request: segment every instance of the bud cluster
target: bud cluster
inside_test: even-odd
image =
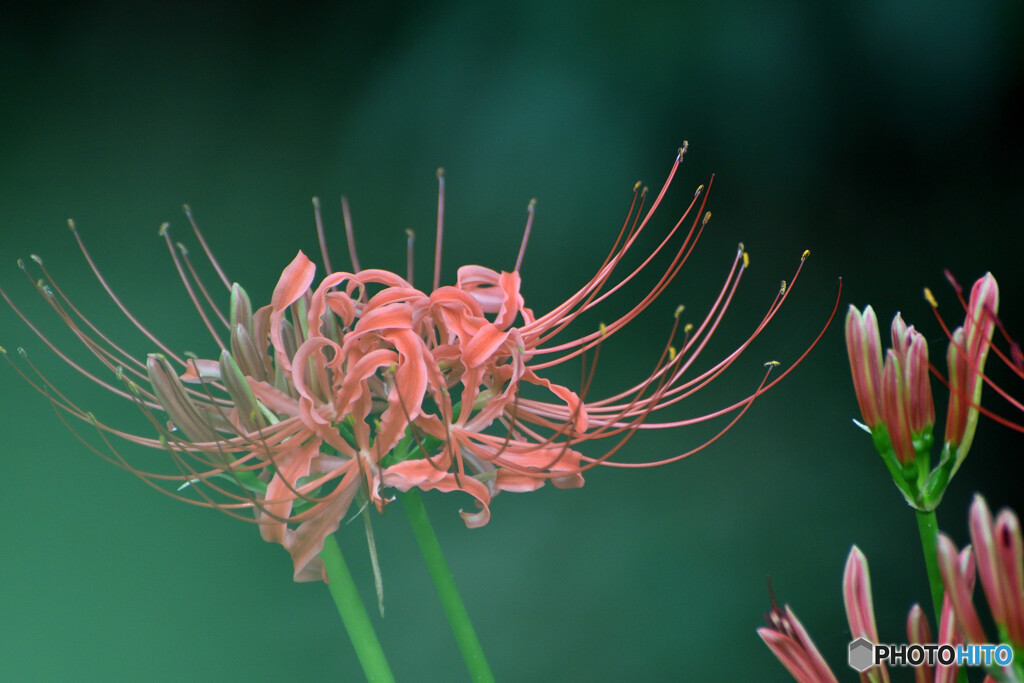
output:
[[[851,305],[845,323],[846,340],[854,386],[864,423],[898,487],[911,505],[920,510],[933,510],[938,504],[949,481],[967,455],[977,423],[984,365],[996,324],[998,289],[993,275],[987,274],[975,283],[971,293],[964,324],[952,331],[946,356],[950,391],[941,461],[932,470],[930,460],[934,437],[935,408],[928,375],[930,367],[927,341],[912,325],[908,326],[898,312],[891,323],[891,347],[883,354],[877,318],[870,305],[862,311]]]

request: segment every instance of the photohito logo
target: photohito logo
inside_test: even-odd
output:
[[[859,672],[863,672],[869,668],[884,663],[894,666],[914,666],[942,664],[946,665],[955,664],[959,666],[1005,666],[1013,662],[1013,649],[1007,644],[993,645],[989,644],[959,645],[941,644],[874,644],[870,641],[861,637],[849,643],[849,666]]]

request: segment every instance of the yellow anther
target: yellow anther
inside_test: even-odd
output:
[[[787,284],[785,280],[782,280],[780,286],[780,294],[785,294],[787,288]]]
[[[702,225],[706,226],[707,225],[711,218],[711,212],[707,211],[704,216],[702,221]]]
[[[674,346],[670,346],[668,350],[668,357],[670,362],[675,360],[677,355],[677,351]]]
[[[801,262],[805,260],[810,255],[810,251],[809,250],[805,250],[802,255],[801,258]]]
[[[678,319],[681,314],[685,309],[685,305],[679,304],[681,305],[678,305],[674,313],[674,319]]]
[[[744,251],[743,254],[743,266],[744,268],[748,268],[750,264],[750,260],[748,252]]]
[[[605,323],[601,322],[600,324],[599,322],[599,335],[603,337],[606,333],[606,327]]]
[[[180,242],[176,242],[176,245],[180,252],[182,256],[186,256],[188,255],[188,251],[184,244]]]
[[[687,323],[684,327],[684,333],[688,335],[692,330],[693,328],[693,324],[691,323]]]
[[[695,192],[695,196],[699,195],[704,189],[704,185],[702,184],[700,185],[699,185]]]
[[[2,346],[0,346],[0,355],[7,355],[7,353],[6,349]]]
[[[766,367],[770,367],[773,368],[779,366],[781,362],[774,360],[767,362],[763,365]]]
[[[43,265],[43,261],[41,257],[35,254],[30,254],[30,258],[39,265],[41,266]]]
[[[933,308],[937,308],[938,305],[937,302],[929,288],[925,287],[924,290],[924,296],[926,300]]]
[[[641,195],[642,197],[646,195],[648,191],[649,188],[646,186],[644,186],[641,191]]]
[[[634,184],[633,191],[636,192],[640,189],[642,185],[642,182],[643,181],[639,180]]]

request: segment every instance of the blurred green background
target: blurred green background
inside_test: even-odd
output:
[[[858,414],[841,337],[845,306],[872,303],[885,325],[898,309],[932,340],[932,358],[942,359],[945,340],[920,292],[930,284],[951,321],[959,310],[940,270],[948,266],[966,285],[989,269],[1000,281],[1006,326],[1023,338],[1021,254],[1024,207],[1024,24],[1020,2],[704,3],[445,3],[366,2],[282,11],[267,5],[39,4],[0,10],[0,284],[76,360],[87,357],[24,280],[14,261],[37,252],[85,310],[137,355],[152,350],[101,292],[64,225],[73,216],[104,272],[130,308],[173,347],[209,356],[214,348],[190,307],[156,230],[163,221],[196,251],[179,206],[188,201],[225,269],[262,304],[296,250],[317,254],[309,197],[321,195],[336,267],[347,267],[338,194],[350,196],[363,267],[404,268],[404,229],[419,231],[419,285],[429,272],[438,165],[447,168],[449,194],[444,279],[464,262],[511,269],[530,197],[539,198],[534,234],[522,270],[527,304],[544,312],[587,280],[612,242],[638,178],[659,187],[683,139],[691,150],[646,246],[670,225],[697,185],[716,172],[710,229],[672,289],[615,347],[603,350],[597,391],[615,391],[654,363],[678,302],[696,317],[707,307],[742,239],[753,257],[736,301],[703,361],[705,368],[743,340],[805,248],[813,252],[791,299],[770,330],[725,376],[680,408],[680,418],[709,412],[750,392],[767,360],[794,361],[825,321],[842,275],[841,313],[816,351],[723,439],[686,461],[654,470],[593,470],[582,490],[499,495],[486,528],[467,531],[456,513],[471,500],[458,494],[425,496],[441,541],[495,672],[500,680],[787,680],[754,632],[769,604],[765,576],[795,610],[841,677],[849,638],[839,589],[845,555],[855,541],[869,557],[881,637],[902,642],[910,603],[928,600],[914,519],[867,440],[849,421]],[[359,680],[360,669],[323,585],[293,584],[287,554],[261,541],[254,527],[163,497],[89,453],[61,425],[46,402],[6,367],[0,369],[3,472],[0,481],[0,678],[7,680]],[[388,614],[376,626],[399,680],[458,680],[465,673],[400,508],[374,519]],[[939,513],[940,524],[964,544],[969,496],[983,490],[994,508],[1021,504],[1021,436],[987,421]],[[7,308],[0,309],[0,345],[19,346],[75,400],[110,422],[139,427],[134,411],[68,370]],[[690,449],[709,434],[697,428],[656,434],[630,444],[630,457],[656,459]],[[374,590],[360,522],[343,528],[338,538],[370,606]],[[635,288],[609,304],[607,317],[644,293]],[[996,371],[1020,398],[1021,384]],[[946,395],[935,382],[939,413]]]

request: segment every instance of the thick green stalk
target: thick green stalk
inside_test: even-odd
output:
[[[407,492],[397,494],[408,516],[416,539],[429,571],[469,673],[473,681],[494,681],[494,677],[490,669],[465,607],[457,590],[453,577],[443,556],[441,548],[428,518],[421,498],[415,488]]]
[[[944,587],[938,565],[937,546],[938,526],[935,511],[925,511],[915,510],[930,588],[935,618],[936,629],[941,622],[941,614],[943,599]]]
[[[394,682],[393,676],[357,589],[333,533],[327,536],[320,557],[324,563],[329,581],[328,587],[336,605],[340,616],[368,681]]]

